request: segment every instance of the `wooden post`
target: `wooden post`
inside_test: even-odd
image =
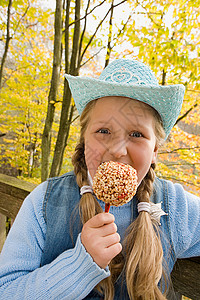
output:
[[[4,216],[4,215],[0,213],[0,253],[1,251],[6,238],[6,216]]]

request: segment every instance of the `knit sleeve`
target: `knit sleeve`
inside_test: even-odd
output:
[[[169,188],[170,192],[168,195],[169,197],[169,213],[171,232],[172,240],[177,258],[184,258],[196,256],[200,256],[200,198],[184,190],[180,184],[176,184],[174,185],[170,184],[172,188]]]
[[[24,299],[82,299],[87,296],[94,287],[102,280],[110,275],[109,269],[101,269],[92,259],[85,249],[81,242],[80,235],[78,237],[74,248],[64,252],[49,264],[40,268],[40,263],[45,241],[46,227],[42,212],[42,206],[47,184],[43,183],[34,190],[25,200],[17,216],[5,243],[0,256],[0,299],[15,299],[13,300]]]

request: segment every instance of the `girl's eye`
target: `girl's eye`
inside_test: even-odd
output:
[[[109,134],[110,133],[108,129],[101,128],[103,129],[100,129],[96,132],[98,133],[105,134]]]
[[[143,137],[142,133],[141,133],[137,131],[136,132],[132,132],[130,135],[132,136],[130,137],[137,137],[135,138]]]

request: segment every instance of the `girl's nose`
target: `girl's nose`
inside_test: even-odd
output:
[[[112,141],[109,146],[109,149],[108,150],[110,154],[114,157],[118,159],[123,156],[126,156],[127,154],[127,144],[125,140],[123,139],[115,139],[117,140],[112,140]]]

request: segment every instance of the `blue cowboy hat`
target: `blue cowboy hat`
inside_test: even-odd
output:
[[[119,96],[131,98],[145,103],[154,108],[159,114],[162,120],[164,129],[167,137],[175,123],[180,112],[182,105],[185,89],[185,87],[181,84],[163,86],[158,84],[158,82],[152,71],[145,65],[141,62],[135,60],[123,59],[117,59],[109,64],[102,72],[98,79],[78,76],[72,76],[68,74],[64,74],[67,80],[79,114],[81,114],[85,107],[90,101],[107,96]]]

